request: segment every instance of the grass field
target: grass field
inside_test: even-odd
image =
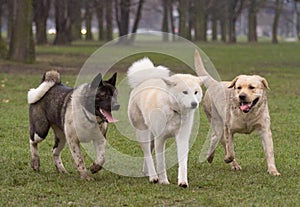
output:
[[[284,43],[279,45],[261,44],[252,45],[246,44],[229,45],[219,44],[199,44],[200,48],[209,56],[216,67],[222,79],[229,80],[241,73],[262,75],[267,79],[271,89],[268,93],[268,97],[277,168],[281,172],[281,177],[273,177],[267,174],[267,170],[260,139],[257,134],[235,136],[236,156],[243,169],[239,172],[233,172],[228,165],[223,162],[223,150],[219,145],[213,164],[199,163],[199,155],[209,129],[209,125],[200,106],[200,127],[197,139],[190,151],[188,173],[190,187],[186,189],[178,188],[177,183],[177,167],[175,166],[168,170],[168,176],[171,184],[167,186],[149,183],[146,177],[135,178],[118,175],[104,169],[97,174],[91,176],[96,180],[92,182],[80,180],[75,168],[68,147],[63,152],[62,158],[69,174],[65,175],[58,174],[52,162],[51,150],[53,145],[52,132],[40,146],[41,170],[38,174],[31,169],[29,156],[28,107],[26,100],[28,89],[38,85],[43,71],[51,67],[60,68],[63,75],[63,81],[72,87],[76,80],[76,75],[85,60],[99,45],[83,45],[79,44],[67,47],[52,47],[46,46],[37,48],[37,63],[33,65],[16,64],[0,60],[0,188],[0,206],[223,206],[300,206],[300,130],[299,126],[300,116],[300,43]],[[109,129],[107,141],[114,147],[127,154],[141,156],[141,151],[138,144],[120,134],[115,126],[111,125]],[[164,57],[155,56],[155,61],[179,70],[180,67]],[[124,72],[129,63],[125,61],[122,68],[119,81],[124,77]],[[86,155],[86,163],[89,167],[92,160]]]

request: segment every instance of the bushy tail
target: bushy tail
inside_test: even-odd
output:
[[[217,81],[210,75],[209,74],[206,70],[203,63],[199,53],[196,49],[195,51],[194,58],[194,62],[197,75],[201,77],[203,82],[206,87],[207,88],[213,85],[218,83],[218,81]]]
[[[146,57],[133,63],[129,68],[127,74],[129,84],[131,88],[134,88],[143,82],[150,79],[160,78],[169,77],[170,73],[169,69],[163,66],[157,66],[156,68],[149,58]]]
[[[47,71],[43,76],[42,81],[38,88],[33,88],[28,91],[28,97],[27,95],[28,103],[28,104],[32,104],[35,103],[41,99],[47,92],[47,91],[55,85],[61,82],[59,72],[54,70],[49,70],[51,71]]]

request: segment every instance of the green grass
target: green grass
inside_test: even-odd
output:
[[[241,73],[263,75],[268,81],[271,89],[268,94],[277,169],[282,173],[281,177],[272,177],[266,173],[266,165],[260,139],[257,134],[235,136],[236,156],[243,168],[242,172],[233,172],[223,161],[223,149],[218,147],[213,164],[199,163],[199,154],[205,140],[209,127],[201,106],[200,110],[200,127],[197,139],[190,152],[188,172],[190,188],[184,189],[177,187],[177,167],[175,166],[168,170],[168,176],[171,184],[167,186],[149,184],[147,177],[137,178],[127,177],[112,173],[105,169],[94,175],[95,181],[91,182],[80,180],[75,168],[68,147],[63,152],[62,158],[69,175],[62,175],[58,174],[52,162],[51,151],[53,144],[52,132],[40,146],[41,170],[38,174],[32,170],[29,163],[28,106],[26,102],[27,90],[38,85],[42,74],[38,68],[31,73],[22,73],[22,65],[17,66],[21,68],[19,73],[0,73],[0,198],[0,206],[299,206],[300,190],[300,153],[299,149],[300,91],[299,87],[300,67],[300,43],[286,43],[277,45],[263,44],[250,45],[246,44],[231,45],[217,44],[198,44],[204,50],[213,62],[224,80],[229,80]],[[37,48],[39,62],[38,67],[48,67],[50,61],[56,67],[62,66],[62,71],[64,75],[64,67],[80,68],[85,58],[97,49],[97,45],[78,45],[66,47],[52,47],[46,46]],[[120,134],[115,126],[111,125],[108,134],[108,142],[120,151],[137,157],[142,154],[139,145]],[[155,60],[173,68],[174,63],[166,58],[152,54]],[[62,79],[71,86],[76,82],[76,75],[65,74]],[[126,66],[133,60],[129,58],[118,64]],[[86,165],[90,166],[92,160],[86,155]],[[119,82],[125,77],[122,72],[119,77]],[[5,64],[12,64],[3,61],[0,68]],[[122,99],[127,94],[120,94]]]

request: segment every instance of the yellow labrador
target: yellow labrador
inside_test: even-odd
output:
[[[267,82],[264,78],[257,75],[239,75],[230,82],[219,82],[215,80],[209,75],[205,69],[198,51],[195,51],[195,66],[197,74],[203,78],[204,84],[208,89],[204,98],[204,110],[212,126],[212,130],[210,146],[207,156],[207,160],[211,163],[213,161],[215,148],[219,140],[220,140],[225,150],[225,156],[224,161],[230,164],[233,170],[240,170],[242,169],[235,159],[233,137],[234,133],[240,133],[249,134],[255,130],[257,131],[261,137],[264,151],[266,157],[268,168],[268,173],[275,176],[279,176],[280,174],[277,170],[275,164],[273,145],[272,134],[270,128],[270,119],[266,95],[266,91],[269,87]]]

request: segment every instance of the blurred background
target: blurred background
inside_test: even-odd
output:
[[[77,40],[98,41],[104,42],[120,36],[128,35],[128,38],[120,39],[126,44],[134,42],[135,36],[130,34],[148,31],[159,31],[172,33],[193,41],[217,42],[217,41],[229,43],[244,42],[254,42],[263,41],[273,43],[277,43],[281,41],[300,41],[300,0],[0,0],[0,57],[20,61],[30,62],[34,61],[34,45],[52,44],[57,45],[67,45]],[[173,41],[166,34],[162,41]]]

